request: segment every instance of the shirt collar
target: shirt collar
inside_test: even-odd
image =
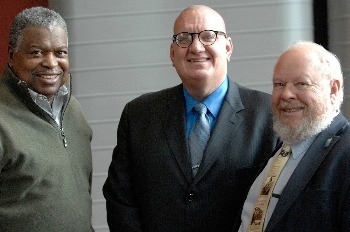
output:
[[[29,92],[34,102],[48,113],[50,114],[54,113],[55,114],[61,110],[62,104],[63,106],[66,102],[68,98],[67,97],[69,91],[67,87],[64,85],[60,87],[58,91],[54,96],[53,104],[51,106],[46,96],[36,92],[28,87],[29,91]]]
[[[35,91],[29,88],[28,87],[29,91],[29,92],[33,100],[33,101],[37,103],[37,99],[41,100],[45,100],[48,101],[47,97],[45,95],[38,93]],[[64,85],[60,87],[58,91],[55,95],[55,97],[59,96],[63,96],[68,94],[68,88]]]
[[[217,118],[221,108],[222,103],[224,99],[228,89],[228,77],[226,77],[219,87],[206,98],[201,102],[206,105],[211,114],[216,118]],[[199,102],[189,94],[185,87],[183,87],[184,94],[186,102],[186,114],[188,114],[193,108]]]
[[[309,148],[315,139],[316,137],[317,136],[313,136],[311,137],[298,142],[294,143],[291,145],[292,151],[292,155],[294,159],[298,158],[300,155],[304,155]]]

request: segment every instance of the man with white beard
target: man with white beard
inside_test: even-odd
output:
[[[251,187],[247,197],[242,211],[239,231],[294,232],[350,231],[350,136],[349,123],[339,110],[343,99],[343,77],[340,64],[337,57],[319,45],[312,42],[298,42],[287,49],[279,58],[274,68],[272,100],[272,108],[274,116],[274,129],[280,137],[283,142],[278,148]]]

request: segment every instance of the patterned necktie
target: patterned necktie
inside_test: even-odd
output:
[[[291,152],[291,147],[288,145],[283,145],[282,149],[280,153],[275,160],[271,166],[264,183],[263,183],[261,188],[252,214],[251,221],[247,228],[247,232],[259,232],[263,231],[263,227],[265,219],[265,217],[272,194],[276,183],[283,168],[287,162],[290,156]]]
[[[199,168],[203,155],[206,145],[210,137],[210,128],[209,119],[206,113],[207,112],[207,108],[204,104],[200,103],[199,103],[194,106],[194,110],[199,114],[199,117],[192,129],[189,136],[189,145],[191,158],[192,172],[192,174],[193,178],[196,174]]]

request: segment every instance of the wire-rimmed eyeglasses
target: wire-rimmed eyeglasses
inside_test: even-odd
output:
[[[182,48],[186,48],[190,46],[191,45],[193,41],[194,35],[198,34],[199,41],[205,46],[209,46],[215,43],[217,39],[217,35],[224,35],[226,39],[227,36],[226,33],[221,31],[208,30],[204,30],[202,31],[197,33],[183,32],[173,35],[173,42],[175,42],[178,46]]]

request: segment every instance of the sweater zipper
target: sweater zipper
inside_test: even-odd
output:
[[[68,98],[67,102],[66,103],[63,107],[61,113],[60,122],[60,126],[58,126],[60,130],[62,138],[63,138],[63,144],[65,148],[68,146],[67,140],[63,127],[63,121],[65,112],[67,107],[70,100],[70,96],[69,94]],[[70,87],[69,93],[70,94],[71,92],[71,88]]]
[[[63,140],[63,144],[65,148],[68,146],[67,139],[64,131],[63,124],[63,120],[66,108],[66,107],[67,106],[63,107],[61,114],[60,121],[60,127],[57,123],[57,125],[59,129]]]
[[[63,142],[64,147],[66,148],[68,144],[67,145],[67,140],[63,127],[63,117],[67,106],[70,99],[71,98],[68,98],[68,102],[65,105],[63,110],[62,108],[61,117],[61,126],[58,125],[55,120],[53,120],[55,124],[56,124],[61,134]],[[27,83],[19,79],[18,85],[23,85],[24,87],[24,88],[28,89]],[[46,115],[47,113],[45,111],[38,106],[42,112],[43,111]],[[30,98],[30,94],[28,90],[27,89],[27,93]],[[51,118],[52,120],[52,117]]]
[[[63,139],[63,144],[66,149],[67,145],[67,141],[63,127],[59,129],[61,130],[60,131]]]

